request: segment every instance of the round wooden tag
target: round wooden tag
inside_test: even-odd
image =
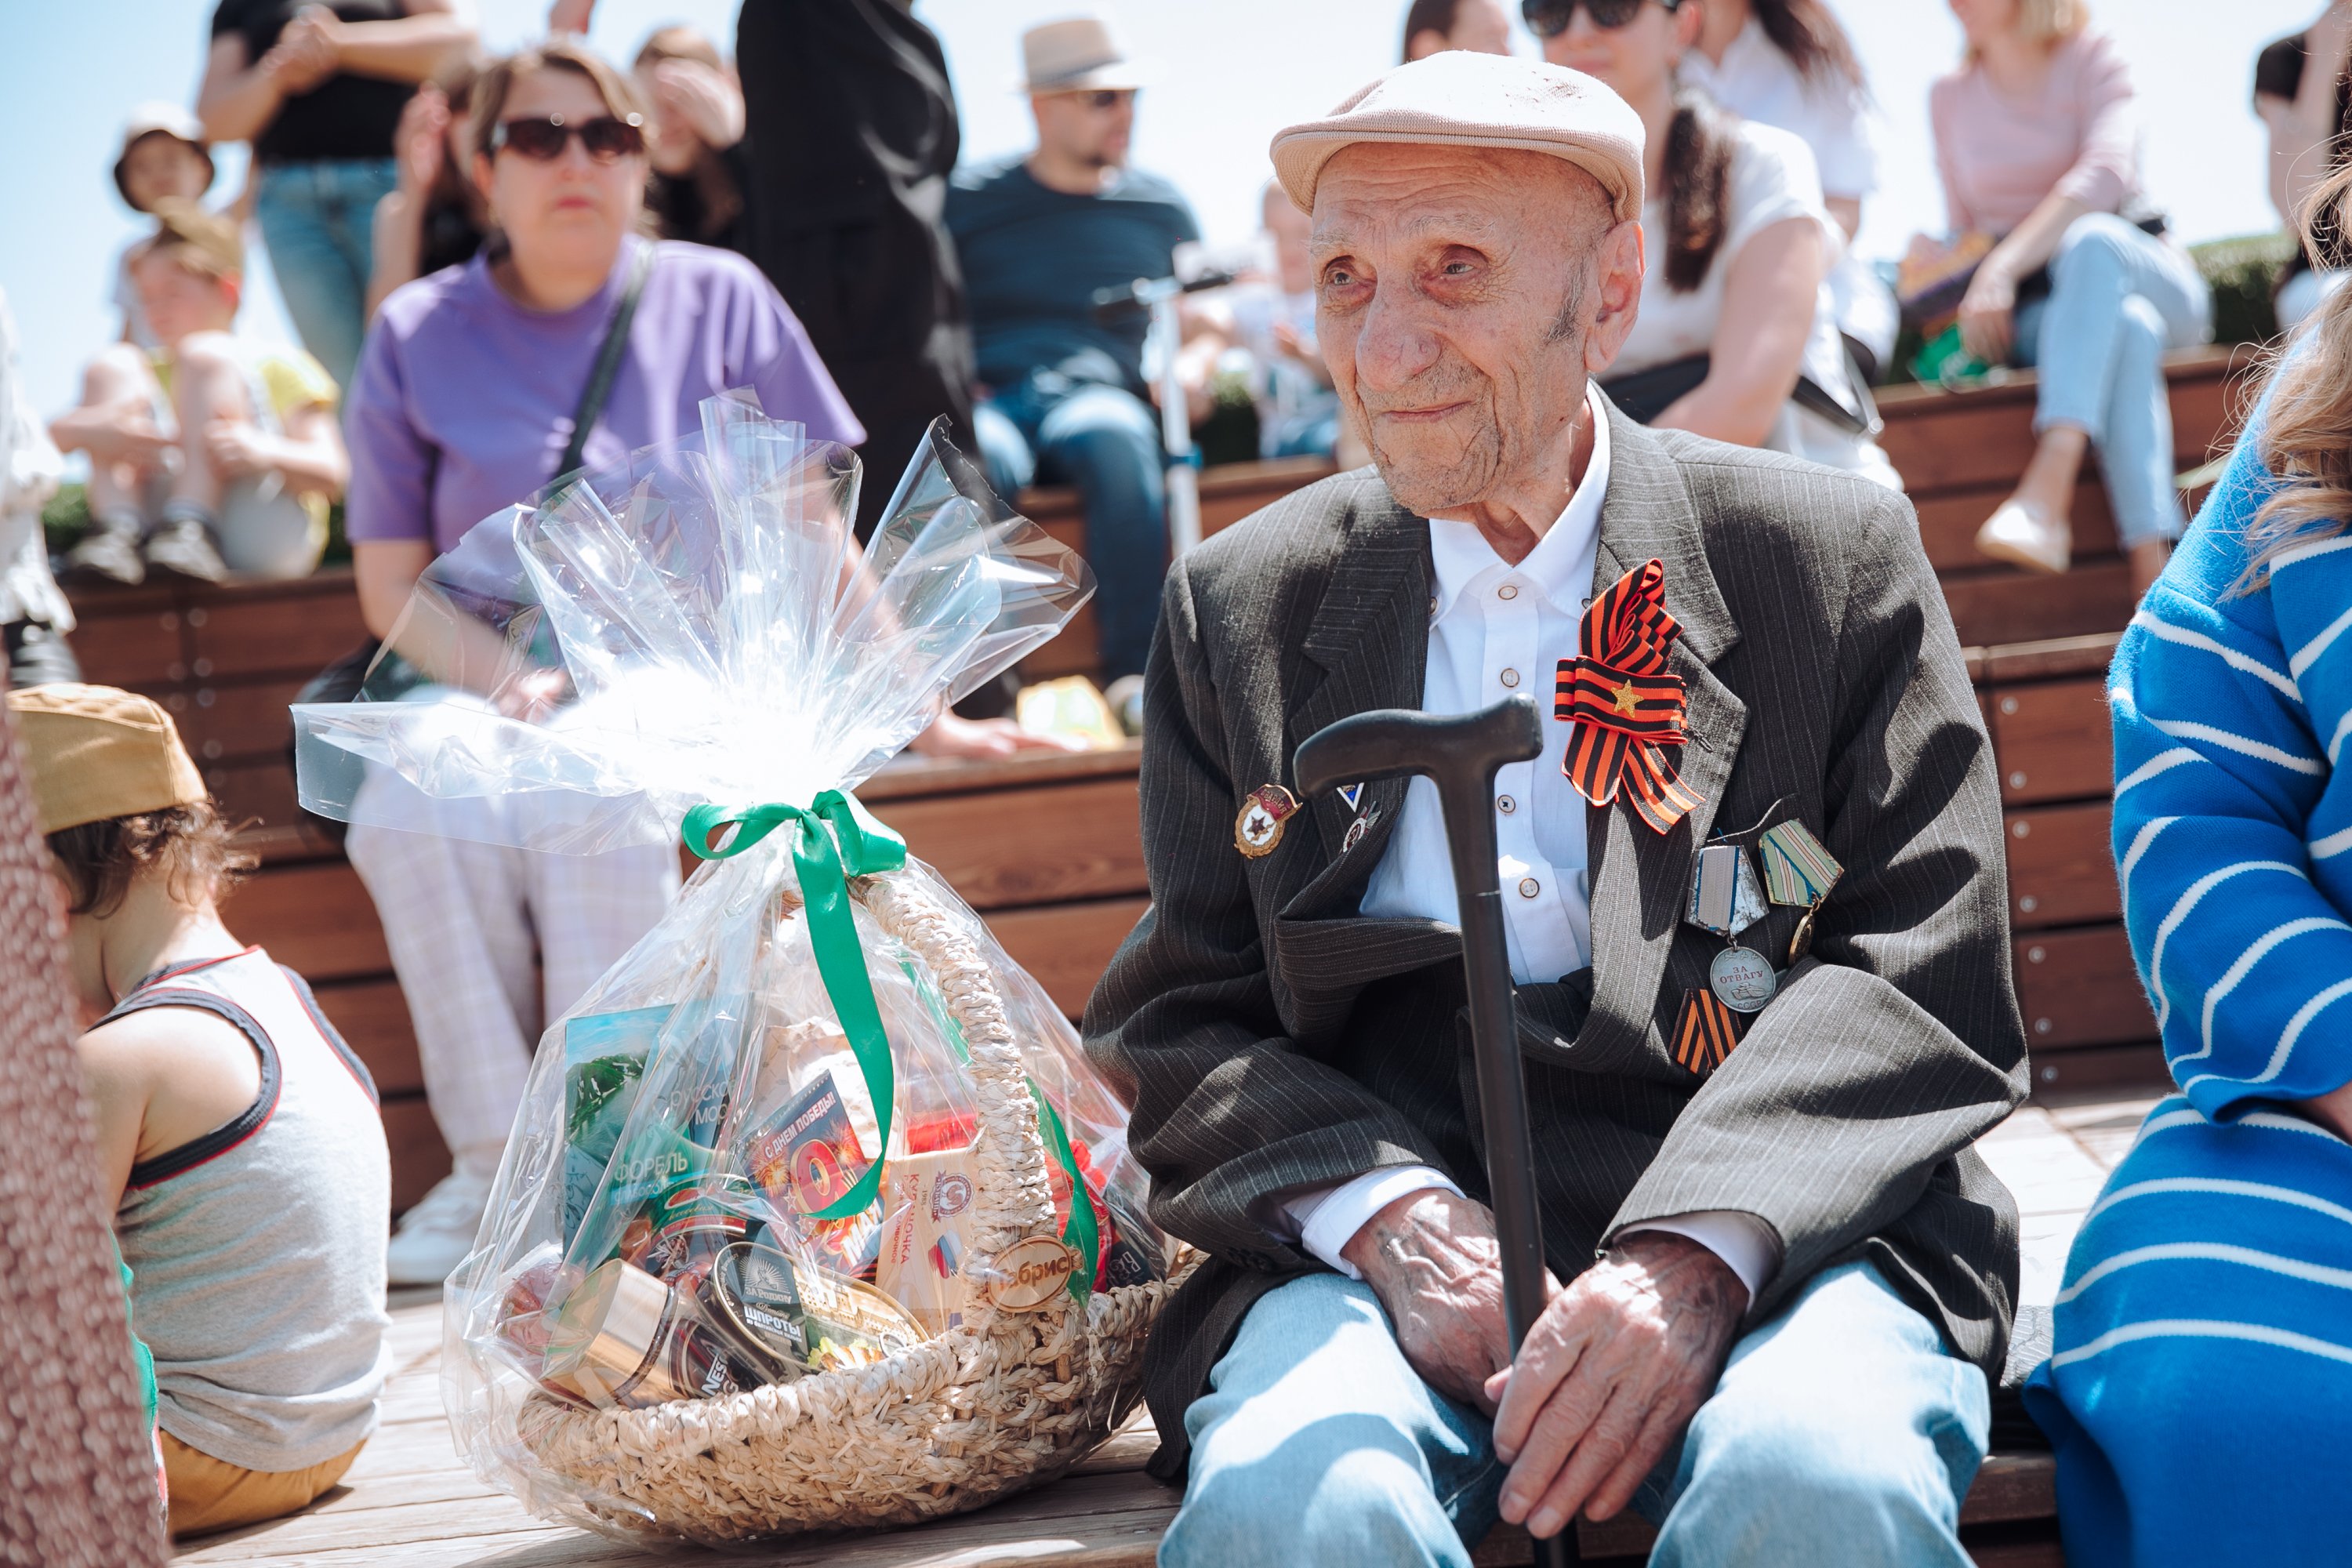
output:
[[[998,1277],[990,1289],[991,1299],[1000,1310],[1013,1311],[1036,1310],[1049,1305],[1066,1287],[1070,1277],[1083,1267],[1082,1256],[1058,1237],[1031,1235],[997,1255],[994,1269]]]

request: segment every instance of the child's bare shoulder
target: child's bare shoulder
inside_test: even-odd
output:
[[[92,1028],[80,1037],[77,1049],[86,1073],[127,1087],[135,1086],[152,1109],[168,1103],[199,1120],[225,1107],[213,1124],[236,1116],[260,1089],[260,1062],[255,1044],[234,1022],[199,1007],[169,1005],[139,1009]]]

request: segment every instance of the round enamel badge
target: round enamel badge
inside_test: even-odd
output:
[[[1286,819],[1297,810],[1297,803],[1286,789],[1277,784],[1268,784],[1255,791],[1245,799],[1236,818],[1234,832],[1236,847],[1247,858],[1260,858],[1271,852],[1282,841]]]
[[[1753,1014],[1763,1008],[1777,990],[1777,973],[1759,952],[1734,945],[1717,953],[1710,964],[1709,982],[1712,992],[1726,1006],[1743,1014]]]

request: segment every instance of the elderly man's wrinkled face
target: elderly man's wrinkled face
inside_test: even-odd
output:
[[[1643,252],[1638,224],[1612,224],[1608,200],[1598,182],[1560,158],[1511,150],[1362,143],[1345,148],[1328,163],[1317,187],[1312,242],[1321,345],[1342,404],[1367,440],[1383,479],[1401,504],[1424,515],[1464,509],[1525,484],[1570,447],[1588,375],[1608,365],[1630,330],[1639,295]]]

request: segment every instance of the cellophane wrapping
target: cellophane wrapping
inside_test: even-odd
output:
[[[705,404],[701,430],[485,523],[425,573],[359,701],[295,709],[304,805],[349,821],[463,834],[527,850],[571,854],[676,842],[698,805],[724,817],[669,913],[542,1036],[476,1247],[447,1287],[444,1394],[458,1447],[479,1474],[543,1513],[600,1529],[697,1530],[544,1464],[522,1429],[534,1405],[636,1408],[858,1368],[954,1329],[1000,1276],[969,1230],[975,1144],[987,1122],[966,1041],[925,947],[867,907],[907,903],[945,913],[931,928],[978,948],[1025,1068],[1053,1205],[1045,1231],[1069,1248],[1073,1298],[1165,1277],[1172,1251],[1144,1213],[1145,1180],[1125,1147],[1126,1110],[1084,1058],[1067,1019],[929,867],[895,858],[861,809],[839,800],[969,691],[1055,634],[1092,591],[1084,563],[1003,505],[936,430],[900,483],[867,550],[855,542],[856,459],[731,395]],[[838,942],[849,928],[887,1053],[880,1068],[856,1047]],[[831,854],[854,897],[831,899],[832,968],[810,867]],[[868,874],[892,878],[892,899],[864,897]]]

